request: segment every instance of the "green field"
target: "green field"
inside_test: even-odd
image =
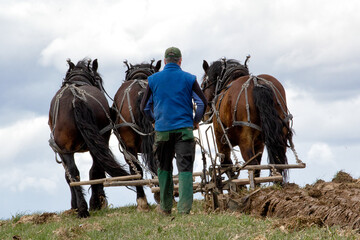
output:
[[[145,213],[137,212],[135,206],[131,206],[118,208],[109,208],[101,211],[91,212],[91,217],[86,219],[78,219],[75,214],[70,212],[56,213],[41,213],[29,215],[17,215],[6,221],[0,221],[0,239],[121,239],[255,239],[259,240],[274,239],[360,239],[360,235],[353,231],[342,229],[335,227],[326,227],[295,225],[290,226],[292,227],[282,225],[283,220],[258,218],[244,214],[232,212],[218,212],[206,213],[203,209],[203,201],[194,201],[193,212],[189,215],[181,215],[174,213],[170,216],[163,216],[158,214],[155,210],[155,206],[151,206],[152,211]]]

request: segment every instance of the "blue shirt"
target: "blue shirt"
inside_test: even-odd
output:
[[[153,111],[155,122],[155,131],[168,131],[188,127],[193,127],[193,105],[192,101],[193,95],[193,85],[196,80],[196,76],[181,70],[180,66],[175,63],[167,63],[164,68],[163,71],[155,73],[148,78],[149,87],[152,93],[147,105],[152,103]],[[149,109],[148,106],[145,108]]]

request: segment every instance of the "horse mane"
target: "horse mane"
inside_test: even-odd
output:
[[[244,76],[249,75],[249,71],[246,65],[242,65],[238,60],[232,59],[226,60],[225,63],[222,59],[213,62],[208,69],[203,78],[204,80],[207,74],[208,80],[209,78],[208,83],[211,85],[219,81],[219,83],[217,83],[217,92],[214,94],[217,94],[223,90],[225,86],[234,80],[240,77]]]
[[[81,60],[80,59],[76,65],[75,64],[73,68],[69,68],[66,74],[67,75],[71,72],[75,70],[90,71],[86,68],[89,66],[90,68],[91,59],[86,57]]]
[[[232,67],[236,67],[236,71],[233,72],[230,77],[231,77],[230,81],[242,76],[249,75],[249,71],[247,67],[241,64],[240,61],[233,59],[230,59],[226,60],[226,70],[227,70]],[[207,73],[206,73],[212,81],[216,81],[218,78],[222,73],[223,67],[223,63],[221,59],[214,61],[209,68]]]
[[[86,69],[89,63],[91,63],[91,59],[87,57],[86,57],[81,60],[79,60],[75,67],[75,68],[79,68]]]
[[[91,84],[92,85],[96,86],[98,81],[99,82],[101,86],[102,89],[103,85],[103,81],[101,75],[98,73],[97,68],[94,72],[93,68],[93,64],[95,60],[93,61],[89,58],[86,57],[81,60],[80,59],[76,65],[72,63],[70,59],[68,61],[70,66],[67,72],[63,81],[63,86],[67,83],[69,83],[71,78],[76,75],[80,75],[87,79]]]
[[[140,79],[146,80],[148,76],[149,76],[154,73],[155,73],[155,71],[152,67],[152,64],[147,63],[145,62],[141,62],[143,63],[132,65],[131,63],[130,66],[127,71],[126,69],[125,76],[125,81],[134,80],[136,75],[141,75],[137,78]]]

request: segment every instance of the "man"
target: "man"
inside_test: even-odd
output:
[[[155,153],[158,163],[158,174],[160,190],[160,212],[167,215],[171,213],[173,201],[173,187],[172,172],[173,170],[172,161],[175,154],[179,176],[179,201],[177,207],[179,213],[188,214],[191,210],[193,199],[193,180],[192,176],[195,151],[195,144],[193,134],[193,129],[198,129],[200,121],[207,106],[207,102],[196,80],[196,76],[181,70],[182,57],[181,52],[177,47],[170,47],[165,52],[164,67],[163,71],[155,73],[148,78],[148,85],[141,104],[141,109],[150,120],[155,123]],[[194,100],[196,107],[195,117],[193,117],[193,104],[192,100]]]

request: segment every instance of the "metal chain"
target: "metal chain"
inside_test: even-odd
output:
[[[212,107],[215,115],[216,117],[216,119],[222,130],[224,134],[223,137],[225,137],[227,144],[228,144],[234,159],[235,159],[236,164],[240,163],[239,162],[239,161],[236,155],[232,145],[228,137],[226,132],[227,132],[224,127],[222,123],[219,115],[219,111],[217,111],[215,104],[216,103],[212,103]]]
[[[149,170],[149,168],[140,161],[138,160],[136,156],[135,156],[126,149],[126,146],[121,137],[119,133],[116,128],[113,131],[116,136],[117,137],[119,142],[118,145],[119,151],[124,154],[126,160],[127,158],[128,160],[127,162],[134,171],[137,174],[141,174],[136,167],[134,163],[135,162],[143,169],[147,172],[148,172],[153,176],[151,177],[156,177],[156,176],[153,172]]]
[[[125,94],[123,96],[122,100],[121,100],[119,108],[117,108],[116,104],[114,109],[117,113],[117,116],[121,119],[123,123],[118,125],[115,125],[115,129],[116,129],[121,126],[126,126],[131,128],[138,134],[144,136],[150,135],[154,134],[154,131],[149,133],[144,133],[140,131],[140,127],[136,124],[133,113],[132,109],[131,104],[129,93],[130,92],[132,87],[135,83],[139,84],[142,88],[146,88],[147,82],[143,80],[135,80],[124,90]],[[129,111],[131,118],[132,122],[131,123],[126,121],[126,119],[122,116],[121,111],[125,101],[125,96],[126,98],[129,109]]]

